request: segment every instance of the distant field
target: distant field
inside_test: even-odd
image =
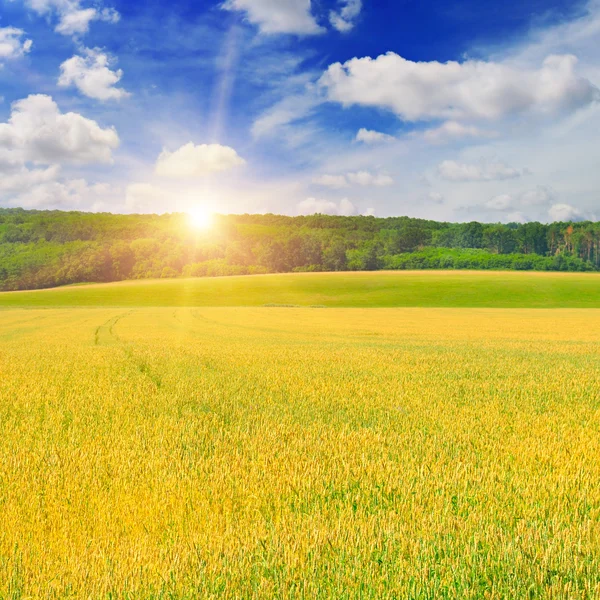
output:
[[[539,598],[590,599],[600,597],[600,315],[592,310],[375,309],[154,308],[132,309],[3,310],[0,322],[0,598],[188,599],[207,598],[415,598]]]
[[[600,274],[435,271],[431,272],[388,272],[295,274],[240,277],[138,281],[96,285],[79,286],[31,292],[0,293],[0,307],[64,307],[73,306],[118,307],[194,307],[261,306],[271,304],[338,307],[478,307],[515,308],[600,308]]]

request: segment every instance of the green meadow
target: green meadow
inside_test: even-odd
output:
[[[600,308],[600,274],[590,273],[577,274],[560,273],[442,271],[405,272],[319,273],[183,279],[146,280],[94,285],[83,285],[44,290],[0,294],[0,307],[153,307],[207,307],[285,305],[339,307],[465,307],[528,308]]]

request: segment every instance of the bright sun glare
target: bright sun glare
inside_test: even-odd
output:
[[[207,229],[211,227],[213,223],[213,214],[203,207],[197,206],[187,211],[189,216],[190,224],[196,229]]]

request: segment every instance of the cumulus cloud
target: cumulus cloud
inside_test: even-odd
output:
[[[351,216],[357,214],[357,209],[351,201],[345,198],[340,201],[338,208],[338,214],[341,216]]]
[[[161,188],[148,183],[134,183],[127,186],[125,204],[128,211],[141,213],[156,212],[164,212],[164,207],[168,205],[169,193]]]
[[[302,215],[323,214],[345,216],[351,216],[357,214],[358,211],[354,205],[349,199],[345,198],[338,203],[331,201],[317,199],[313,197],[311,197],[297,204],[297,210],[298,214]]]
[[[311,12],[311,0],[225,0],[221,7],[227,10],[244,12],[248,20],[259,28],[262,34],[287,34],[310,35],[322,33],[326,30],[319,26]]]
[[[7,27],[3,28],[0,28],[0,66],[2,65],[2,61],[19,58],[23,56],[31,50],[32,44],[32,40],[28,39],[23,39],[25,35],[24,31],[20,29],[12,27]]]
[[[332,10],[329,16],[331,25],[340,32],[345,33],[350,31],[354,28],[356,19],[359,16],[362,9],[362,0],[339,0],[338,4],[342,5],[338,11]]]
[[[529,220],[523,213],[519,212],[513,212],[509,214],[508,213],[506,220],[510,223],[515,223],[524,224],[528,222],[529,222]]]
[[[321,186],[328,187],[335,189],[340,189],[349,187],[348,181],[344,175],[328,175],[326,174],[313,179],[313,183]]]
[[[443,205],[446,199],[444,195],[438,192],[432,191],[431,192],[418,194],[416,197],[417,201],[421,206],[431,208],[431,205],[436,205],[440,206]]]
[[[438,170],[440,177],[448,181],[459,182],[492,181],[513,179],[521,177],[525,172],[508,166],[501,162],[486,163],[478,165],[460,163],[450,160],[446,160],[439,165]]]
[[[498,210],[502,211],[511,208],[513,204],[513,197],[508,194],[502,194],[495,197],[491,199],[486,203],[486,207],[494,210]]]
[[[106,186],[90,185],[83,179],[61,179],[61,163],[72,163],[79,164],[112,162],[112,150],[118,146],[119,140],[114,129],[103,129],[95,122],[75,113],[62,114],[53,100],[49,96],[35,95],[14,103],[9,120],[5,123],[0,123],[0,200],[8,205],[30,208],[75,208],[83,204],[89,209],[106,191]]]
[[[455,121],[447,121],[437,128],[426,130],[423,134],[423,138],[430,143],[437,144],[455,141],[466,138],[488,138],[497,136],[494,132],[489,132],[472,125],[465,125]]]
[[[91,185],[84,179],[76,179],[61,181],[49,181],[29,186],[11,199],[11,204],[24,208],[37,209],[57,208],[62,209],[71,209],[83,206],[93,209],[105,200],[109,186],[102,184],[95,184]]]
[[[374,174],[367,171],[359,171],[352,173],[348,173],[347,178],[350,183],[362,186],[367,186],[386,187],[394,184],[393,178],[385,174]]]
[[[119,21],[120,17],[119,13],[115,10],[111,8],[103,8],[98,3],[95,7],[83,8],[81,4],[81,0],[26,0],[26,4],[39,15],[48,16],[56,16],[58,21],[55,30],[58,33],[69,36],[80,36],[86,34],[89,30],[90,23],[94,21],[102,21],[110,23],[115,23]]]
[[[60,172],[60,168],[57,164],[44,169],[28,169],[25,165],[21,165],[18,169],[9,171],[8,173],[0,171],[0,193],[5,194],[18,194],[30,189],[41,184],[50,182],[55,180]]]
[[[444,201],[444,197],[441,193],[437,192],[431,192],[426,195],[426,201],[436,204],[442,204]]]
[[[17,156],[12,152],[6,149],[0,147],[0,175],[4,175],[13,173],[19,170],[23,166],[23,162],[22,158]]]
[[[351,172],[344,175],[332,175],[326,174],[313,179],[313,183],[319,185],[336,189],[348,188],[351,185],[383,187],[393,185],[394,181],[389,175],[381,173],[375,174],[368,171],[360,171],[356,172]]]
[[[600,99],[600,92],[590,81],[576,74],[577,57],[571,55],[549,56],[539,69],[528,69],[505,63],[468,60],[464,62],[414,62],[391,52],[376,58],[354,58],[343,64],[337,63],[330,66],[320,79],[320,85],[325,89],[329,99],[347,106],[355,104],[389,109],[402,119],[408,121],[417,121],[437,119],[460,120],[494,120],[527,112],[549,114],[579,108]]]
[[[108,55],[97,49],[85,49],[85,56],[74,56],[62,63],[60,67],[61,73],[57,84],[62,87],[74,86],[82,93],[88,97],[100,100],[119,100],[130,95],[124,89],[115,87],[123,75],[122,70],[113,71],[109,68],[110,60]]]
[[[6,161],[0,160],[0,199],[4,205],[35,209],[76,209],[81,207],[94,210],[102,206],[109,207],[114,205],[114,201],[120,199],[121,191],[108,184],[89,184],[84,178],[74,179],[60,179],[61,169],[59,165],[53,165],[47,168],[29,168],[23,165],[16,167],[12,166],[6,172]]]
[[[97,11],[91,7],[87,9],[77,9],[62,15],[59,22],[56,27],[56,32],[66,35],[81,35],[87,33],[91,22],[97,18]]]
[[[72,112],[62,114],[57,105],[49,95],[32,95],[27,98],[14,103],[8,123],[0,123],[0,149],[23,162],[31,162],[39,164],[54,164],[63,162],[78,163],[112,163],[112,150],[119,146],[119,138],[114,128],[102,128],[97,122]]]
[[[246,164],[245,160],[239,156],[233,148],[217,144],[201,145],[196,146],[191,141],[174,152],[163,150],[157,161],[155,169],[156,174],[162,177],[173,178],[190,178],[203,177],[214,173],[226,171]]]
[[[369,130],[365,128],[361,128],[358,132],[356,137],[356,141],[361,142],[367,144],[377,144],[390,142],[396,140],[393,136],[380,132],[372,130]]]
[[[561,203],[559,204],[555,204],[550,207],[548,214],[551,220],[555,222],[561,222],[578,221],[583,220],[584,216],[580,210],[573,206],[568,204]]]
[[[539,186],[535,189],[526,191],[516,195],[508,194],[500,194],[490,199],[485,205],[488,209],[503,211],[513,208],[522,207],[548,207],[554,202],[555,196],[554,192],[545,186]],[[509,214],[509,220],[514,221],[510,216]]]
[[[555,196],[554,192],[548,188],[543,186],[539,186],[535,189],[524,192],[521,196],[521,204],[528,206],[542,206],[551,204],[554,200]]]

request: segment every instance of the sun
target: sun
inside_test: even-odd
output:
[[[193,228],[200,230],[208,229],[212,226],[213,222],[213,216],[211,212],[204,207],[200,206],[195,206],[187,211],[189,218],[190,223]]]

